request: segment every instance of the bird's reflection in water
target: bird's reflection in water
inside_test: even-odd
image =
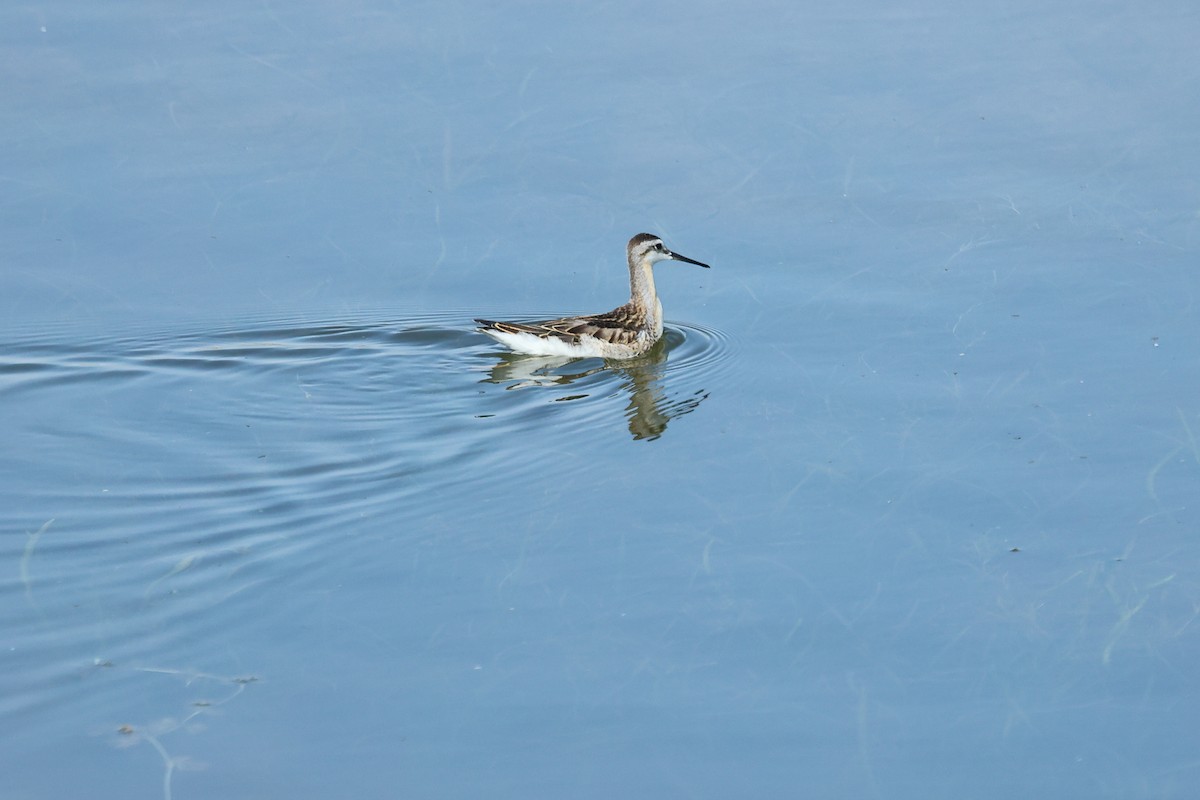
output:
[[[506,385],[508,389],[521,389],[533,387],[566,387],[607,371],[620,378],[620,386],[630,397],[626,410],[629,431],[635,440],[653,440],[662,436],[671,420],[691,412],[708,397],[708,392],[702,389],[690,392],[681,397],[670,395],[666,385],[666,368],[669,346],[665,338],[643,356],[625,360],[582,359],[558,356],[533,356],[508,353],[498,354],[485,382]],[[554,399],[559,402],[586,399],[591,393],[566,393]]]

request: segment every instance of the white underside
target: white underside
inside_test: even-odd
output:
[[[583,337],[577,342],[570,342],[554,337],[543,338],[527,333],[513,333],[490,330],[482,330],[488,335],[516,352],[531,355],[562,356],[577,358],[591,357],[612,358],[632,358],[649,348],[614,344],[590,337]]]

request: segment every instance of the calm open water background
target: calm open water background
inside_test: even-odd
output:
[[[1188,798],[1200,780],[1200,515],[1200,331],[1195,308],[1200,260],[1200,8],[1189,2],[981,5],[943,3],[757,4],[208,3],[7,4],[0,19],[0,798],[596,797]],[[471,330],[471,316],[514,318],[606,310],[626,299],[625,240],[646,229],[713,270],[664,263],[656,271],[669,325],[664,348],[632,363],[516,359]]]

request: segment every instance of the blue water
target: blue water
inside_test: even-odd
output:
[[[856,4],[501,6],[463,3],[181,7],[58,3],[0,10],[0,420],[0,798],[533,797],[1190,798],[1200,777],[1200,638],[1198,279],[1200,176],[1200,11],[1192,4]],[[633,363],[517,358],[472,330],[472,317],[525,318],[607,310],[625,300],[624,242],[644,229],[714,269],[657,268],[668,324],[664,346]]]

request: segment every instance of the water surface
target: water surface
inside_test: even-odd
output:
[[[258,797],[1191,797],[1197,775],[1200,428],[1197,153],[1200,13],[1186,2],[1122,8],[1076,2],[969,9],[936,2],[833,9],[806,3],[490,8],[468,4],[231,5],[158,10],[125,1],[94,8],[62,2],[0,11],[9,80],[0,81],[0,509],[0,752],[5,798]],[[669,329],[661,349],[630,363],[517,358],[471,329],[471,317],[529,318],[608,310],[627,297],[622,244],[647,229],[713,270],[657,269]]]

